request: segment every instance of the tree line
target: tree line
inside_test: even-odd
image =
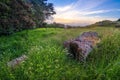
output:
[[[29,29],[33,29],[36,28],[41,27],[45,24],[45,20],[49,18],[52,15],[56,14],[56,12],[54,10],[53,4],[52,3],[48,3],[47,0],[0,0],[0,35],[8,35],[13,33],[16,32]]]

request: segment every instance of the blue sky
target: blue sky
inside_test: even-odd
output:
[[[54,4],[55,10],[57,14],[53,16],[54,18],[53,22],[64,23],[64,24],[77,25],[83,25],[83,26],[85,25],[92,24],[98,21],[105,20],[118,20],[116,19],[120,18],[120,0],[48,0],[48,2],[50,2]]]

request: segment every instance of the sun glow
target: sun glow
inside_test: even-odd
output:
[[[55,10],[57,14],[53,16],[54,18],[53,22],[61,23],[66,24],[74,25],[78,25],[82,26],[92,24],[98,21],[105,20],[112,20],[112,21],[117,19],[118,18],[108,16],[104,16],[104,17],[98,14],[106,14],[112,12],[116,12],[114,11],[120,12],[120,9],[111,9],[107,10],[109,9],[94,10],[93,9],[99,6],[107,0],[99,0],[101,1],[92,0],[86,1],[82,0],[78,0],[78,1],[65,6],[55,6]],[[84,2],[84,6],[82,3],[80,2]]]

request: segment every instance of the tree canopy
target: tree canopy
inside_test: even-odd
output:
[[[119,19],[116,21],[120,21],[120,17]]]
[[[48,19],[50,16],[55,14],[54,8],[52,3],[47,3],[47,0],[1,0],[0,3],[0,35],[6,34],[4,35],[6,35],[19,31],[27,29],[31,29],[39,27],[41,27],[46,19]]]

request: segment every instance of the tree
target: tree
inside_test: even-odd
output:
[[[48,19],[50,16],[55,14],[54,8],[52,3],[47,3],[47,0],[29,0],[33,6],[32,5],[33,14],[35,17],[35,21],[38,27],[41,26],[42,26],[42,25],[46,19]]]
[[[19,0],[10,0],[12,1],[6,0],[4,0],[0,2],[0,12],[1,10],[0,15],[0,35],[6,35],[19,31],[26,29],[28,29],[33,28],[34,24],[34,20],[33,22],[32,17],[30,9],[31,8],[30,4],[23,2],[25,1]]]
[[[119,19],[116,21],[120,21],[120,17]]]
[[[12,33],[13,31],[11,26],[7,26],[11,24],[9,23],[10,21],[9,16],[10,18],[10,7],[8,5],[8,1],[7,0],[4,0],[0,1],[0,35]]]
[[[22,31],[23,30],[36,28],[35,26],[39,27],[43,25],[44,25],[45,20],[49,18],[51,15],[55,14],[54,8],[52,3],[47,3],[47,0],[1,0],[0,3],[0,35],[4,35],[2,34],[6,35],[11,34],[18,31]]]

